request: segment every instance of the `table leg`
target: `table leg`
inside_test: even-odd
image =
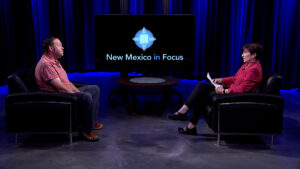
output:
[[[135,112],[135,108],[134,104],[130,101],[128,87],[124,86],[121,86],[122,96],[126,110],[129,114]]]
[[[163,87],[162,90],[162,98],[159,104],[158,111],[158,113],[163,114],[164,111],[166,107],[168,100],[170,96],[170,92],[171,88],[169,87]]]

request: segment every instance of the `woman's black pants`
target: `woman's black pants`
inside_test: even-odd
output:
[[[215,90],[214,86],[212,84],[206,83],[198,83],[196,87],[195,87],[193,91],[190,95],[185,103],[185,105],[189,107],[190,108],[194,108],[194,109],[190,117],[190,122],[195,125],[197,124],[199,119],[201,115],[205,110],[205,108],[208,103],[209,97],[209,93]]]

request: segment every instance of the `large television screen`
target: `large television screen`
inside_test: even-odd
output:
[[[195,19],[195,15],[95,15],[95,51],[96,67],[97,71],[131,72],[146,72],[150,73],[165,72],[192,72],[194,67],[194,63]]]

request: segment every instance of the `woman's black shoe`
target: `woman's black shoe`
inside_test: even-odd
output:
[[[183,128],[179,127],[178,130],[178,132],[182,134],[195,135],[197,135],[197,131],[196,127],[195,127],[191,129],[190,130],[187,126]]]
[[[168,118],[172,120],[176,120],[187,121],[187,114],[186,113],[184,114],[178,112],[178,114],[168,114]]]

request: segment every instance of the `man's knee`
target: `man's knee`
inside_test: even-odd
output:
[[[80,102],[87,103],[91,103],[92,101],[92,95],[90,93],[86,92],[80,92],[78,96],[78,101]]]
[[[89,85],[90,90],[94,93],[99,94],[100,94],[100,89],[98,85]]]

